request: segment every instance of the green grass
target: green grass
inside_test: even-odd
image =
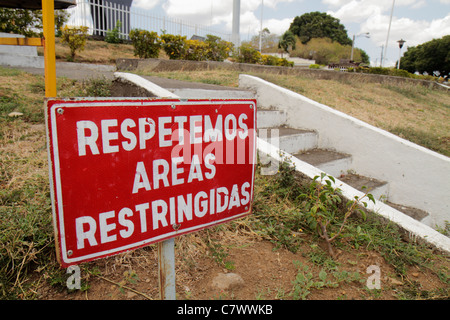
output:
[[[0,299],[32,298],[34,289],[37,284],[30,281],[31,277],[36,274],[59,278],[61,274],[56,261],[55,254],[47,160],[47,151],[45,139],[43,97],[45,91],[43,77],[30,75],[16,70],[0,67]],[[58,79],[58,92],[63,96],[92,96],[109,95],[109,82],[102,80],[79,82],[66,79]],[[9,117],[8,114],[14,111],[24,113],[21,117]]]

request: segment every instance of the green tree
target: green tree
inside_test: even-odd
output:
[[[293,57],[298,57],[306,59],[314,59],[318,65],[319,64],[339,63],[341,59],[349,59],[351,54],[351,45],[342,45],[328,38],[314,38],[306,44],[302,44],[299,40],[296,45],[296,49],[291,51],[290,56]],[[354,48],[354,61],[358,62],[369,63],[369,57],[362,49]]]
[[[340,20],[328,14],[319,12],[311,12],[295,17],[289,29],[294,35],[298,36],[302,43],[305,44],[309,42],[313,38],[329,38],[343,45],[351,45],[353,41],[349,38],[345,27],[340,22]]]
[[[41,36],[43,32],[42,29],[42,10],[13,9],[5,8],[0,8],[0,32],[19,34],[29,37],[34,37]],[[66,10],[55,10],[55,31],[57,36],[61,36],[61,29],[68,20],[70,15]]]
[[[0,31],[8,33],[20,34],[29,37],[35,37],[39,35],[35,30],[36,29],[42,30],[42,14],[41,10],[12,9],[4,8],[0,8]]]
[[[287,53],[289,53],[289,47],[291,47],[294,51],[296,47],[296,40],[295,36],[292,32],[288,30],[281,36],[278,46],[278,48],[282,49]]]
[[[421,73],[426,72],[431,75],[436,71],[440,73],[443,76],[449,75],[450,71],[450,34],[439,39],[435,39],[417,46],[418,47],[409,47],[402,58],[400,68],[409,71],[407,72],[413,73],[417,71]]]

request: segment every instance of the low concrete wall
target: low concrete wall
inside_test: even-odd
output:
[[[36,47],[32,46],[6,45],[0,45],[0,65],[12,66],[27,67],[44,68],[44,57],[38,55]],[[0,37],[5,38],[24,38],[24,35],[5,33],[0,33]]]
[[[392,202],[421,209],[431,214],[422,222],[433,227],[438,226],[443,227],[446,220],[450,222],[450,158],[424,148],[338,111],[293,92],[252,76],[240,75],[240,87],[255,91],[259,108],[274,108],[287,112],[288,125],[294,128],[314,130],[319,133],[318,147],[332,149],[353,155],[352,167],[357,173],[370,177],[389,182],[389,197]]]
[[[171,71],[215,70],[218,69],[238,71],[244,73],[262,73],[294,75],[310,78],[326,80],[347,81],[355,81],[368,83],[401,84],[421,85],[435,89],[444,90],[448,90],[435,82],[401,77],[357,73],[339,72],[332,70],[321,70],[298,67],[288,67],[268,66],[252,64],[209,61],[170,60],[160,59],[125,59],[121,58],[116,60],[116,66],[118,71],[150,71],[154,72]]]

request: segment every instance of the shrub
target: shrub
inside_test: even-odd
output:
[[[262,58],[260,52],[252,47],[251,45],[245,44],[239,48],[239,52],[237,56],[237,61],[240,63],[249,63],[253,64],[260,63],[260,62]]]
[[[278,66],[293,67],[294,63],[284,58],[279,58],[275,56],[269,55],[262,55],[261,57],[260,64],[265,65]]]
[[[78,27],[66,26],[61,29],[61,42],[66,43],[69,47],[71,52],[71,56],[69,60],[74,61],[76,51],[78,50],[83,51],[86,43],[88,27],[82,26]]]
[[[412,74],[405,70],[399,69],[394,69],[396,68],[392,69],[391,69],[389,74],[392,76],[396,76],[409,78],[412,77]]]
[[[184,59],[185,56],[186,58],[186,37],[184,36],[178,35],[164,34],[162,35],[161,36],[161,41],[163,49],[169,58],[170,59],[177,60]]]
[[[122,25],[120,21],[117,21],[115,28],[111,29],[113,30],[108,30],[106,34],[105,41],[108,43],[121,43],[122,41],[122,39],[120,37],[120,29]]]
[[[223,40],[219,37],[211,35],[207,35],[207,40],[206,38],[205,42],[208,46],[207,59],[213,61],[223,61],[229,57],[234,45],[230,42],[225,41]]]
[[[294,62],[290,61],[289,61],[285,58],[278,58],[277,63],[276,65],[279,66],[292,67],[294,66]]]
[[[274,56],[270,55],[263,55],[262,54],[260,63],[263,65],[269,65],[276,66],[278,62],[278,58]]]
[[[156,32],[152,32],[140,29],[134,29],[130,32],[129,36],[132,42],[134,49],[134,55],[140,58],[155,58],[159,57],[159,53],[161,46],[161,42],[159,37]]]
[[[208,44],[204,42],[196,40],[185,40],[184,46],[185,44],[184,50],[181,51],[185,53],[181,57],[181,59],[186,60],[203,61],[207,59],[208,53],[210,50]]]

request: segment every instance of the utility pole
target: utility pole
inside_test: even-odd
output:
[[[384,49],[384,53],[382,62],[381,67],[383,66],[383,60],[387,59],[386,58],[386,54],[388,46],[388,44],[390,33],[391,26],[393,14],[395,4],[395,0],[393,0],[392,6],[391,10],[390,19],[388,30],[386,42]]]
[[[261,10],[260,27],[259,44],[259,50],[261,54],[262,52],[262,42],[263,26],[263,14],[264,0],[261,0]]]
[[[233,11],[232,36],[231,40],[237,49],[238,48],[240,43],[240,0],[233,0]]]
[[[382,51],[381,49],[381,54],[380,67],[384,66],[383,65],[383,59],[384,45],[382,45],[381,47]]]
[[[399,58],[398,62],[397,69],[400,69],[401,55],[401,51],[405,42],[406,42],[406,41],[402,39],[396,42],[400,43],[399,44]]]

